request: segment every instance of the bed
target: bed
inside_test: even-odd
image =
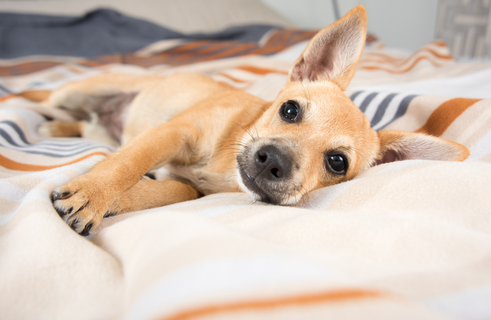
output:
[[[491,319],[491,62],[455,62],[444,42],[435,41],[409,54],[386,48],[372,36],[369,40],[347,94],[369,118],[374,128],[425,132],[464,144],[472,153],[463,163],[413,160],[375,166],[348,182],[315,191],[303,207],[274,206],[252,201],[245,193],[221,193],[178,204],[107,218],[91,237],[83,237],[70,230],[53,208],[49,197],[52,189],[84,173],[115,149],[111,146],[80,138],[44,138],[36,132],[40,124],[50,119],[71,120],[64,111],[47,109],[41,103],[52,90],[68,82],[110,72],[165,75],[180,71],[200,72],[271,101],[285,82],[290,66],[316,31],[263,24],[241,25],[217,32],[181,33],[104,8],[76,18],[58,16],[1,14],[2,37],[0,51],[0,319],[363,319]]]

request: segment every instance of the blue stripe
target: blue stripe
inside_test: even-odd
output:
[[[379,130],[383,129],[385,127],[401,117],[405,114],[411,101],[416,97],[418,96],[416,95],[409,95],[404,98],[399,105],[398,109],[397,109],[396,113],[392,119],[386,124],[381,128]]]
[[[354,101],[358,95],[362,93],[364,91],[358,91],[354,93],[349,97],[353,102],[354,102]]]
[[[2,95],[6,95],[12,93],[10,90],[1,84],[0,85],[0,94]]]
[[[10,126],[15,130],[19,137],[24,143],[29,144],[30,144],[27,140],[23,132],[17,124],[11,121],[3,121],[1,122]],[[7,132],[0,128],[0,135],[6,139],[7,141],[8,142],[13,145],[18,146],[11,138],[8,134]]]
[[[375,92],[370,94],[369,94],[362,102],[359,107],[360,110],[364,113],[373,99],[379,94]]]
[[[17,150],[25,153],[42,155],[57,158],[71,157],[85,152],[93,149],[97,149],[99,146],[96,145],[94,146],[83,149],[81,149],[76,152],[71,153],[67,154],[62,154],[64,155],[48,152],[29,150],[25,148],[19,148],[22,150]],[[0,146],[8,148],[14,150],[16,150],[16,148],[9,148],[9,146],[6,146],[0,143]],[[106,149],[110,149],[109,147]]]
[[[376,112],[372,120],[371,121],[371,126],[373,127],[379,123],[386,111],[388,107],[388,106],[392,100],[396,95],[394,92],[393,94],[389,94],[380,104],[377,108]]]
[[[66,151],[66,148],[75,148],[84,146],[88,144],[92,144],[96,143],[81,140],[77,141],[71,141],[49,140],[44,140],[37,142],[33,144],[27,140],[22,129],[13,121],[6,120],[4,121],[0,121],[0,124],[5,124],[10,126],[19,136],[19,137],[25,144],[30,145],[42,146],[46,148],[62,148]],[[0,128],[1,131],[7,136],[9,134]],[[11,144],[19,146],[12,141]],[[106,146],[107,145],[98,144],[102,146]],[[24,147],[23,145],[19,147]]]
[[[0,136],[4,138],[8,144],[8,145],[0,143],[0,146],[11,149],[31,154],[38,154],[58,158],[69,157],[94,149],[102,147],[112,150],[112,147],[94,142],[82,141],[75,143],[72,142],[68,145],[59,145],[55,144],[50,146],[48,141],[42,141],[38,143],[31,143],[27,140],[25,135],[21,128],[15,123],[11,121],[1,121],[0,123],[8,125],[14,130],[25,145],[20,145],[14,141],[10,135],[0,127]],[[63,151],[59,153],[53,153],[57,151]],[[40,150],[31,150],[33,149],[42,149]],[[71,152],[67,154],[66,152]]]

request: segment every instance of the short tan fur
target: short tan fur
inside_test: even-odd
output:
[[[105,216],[155,207],[193,199],[206,194],[231,191],[245,191],[255,200],[278,205],[299,205],[307,199],[310,191],[349,180],[361,172],[378,163],[408,159],[424,159],[454,161],[462,161],[470,155],[468,149],[460,144],[424,134],[393,131],[374,131],[366,117],[343,92],[350,82],[363,49],[366,36],[366,12],[362,6],[357,6],[340,20],[320,31],[290,69],[287,83],[273,102],[268,102],[200,74],[177,74],[167,77],[106,74],[69,84],[55,91],[45,103],[52,108],[62,107],[72,112],[92,115],[92,121],[80,121],[72,123],[46,122],[39,131],[49,136],[67,136],[80,135],[114,144],[121,142],[122,148],[96,165],[86,174],[78,177],[55,189],[52,194],[53,205],[64,220],[78,233],[86,235],[96,228]],[[122,131],[119,136],[104,126],[102,108],[121,120]],[[170,172],[170,178],[155,180],[144,177],[147,172],[158,171],[163,168]]]

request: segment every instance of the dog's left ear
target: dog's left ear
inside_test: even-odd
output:
[[[309,43],[306,49],[298,59],[290,70],[289,75],[289,81],[301,81],[305,80],[312,81],[326,79],[335,83],[344,91],[353,77],[357,63],[361,55],[366,39],[366,10],[362,5],[358,5],[346,14],[343,18],[318,32]]]
[[[432,136],[420,133],[413,133],[397,131],[379,131],[378,134],[380,141],[380,155],[377,164],[386,163],[401,160],[419,159],[426,160],[457,161],[464,161],[470,154],[468,148],[455,142]]]

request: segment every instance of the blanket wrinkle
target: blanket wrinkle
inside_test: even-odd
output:
[[[273,26],[260,25],[231,27],[223,31],[212,34],[183,34],[147,21],[130,17],[111,9],[98,9],[79,17],[63,17],[44,15],[12,13],[0,13],[0,32],[9,36],[0,37],[0,59],[9,59],[26,56],[39,55],[71,56],[92,58],[99,56],[133,52],[138,50],[156,41],[167,39],[185,39],[189,41],[211,39],[224,41],[255,42],[259,41]]]

